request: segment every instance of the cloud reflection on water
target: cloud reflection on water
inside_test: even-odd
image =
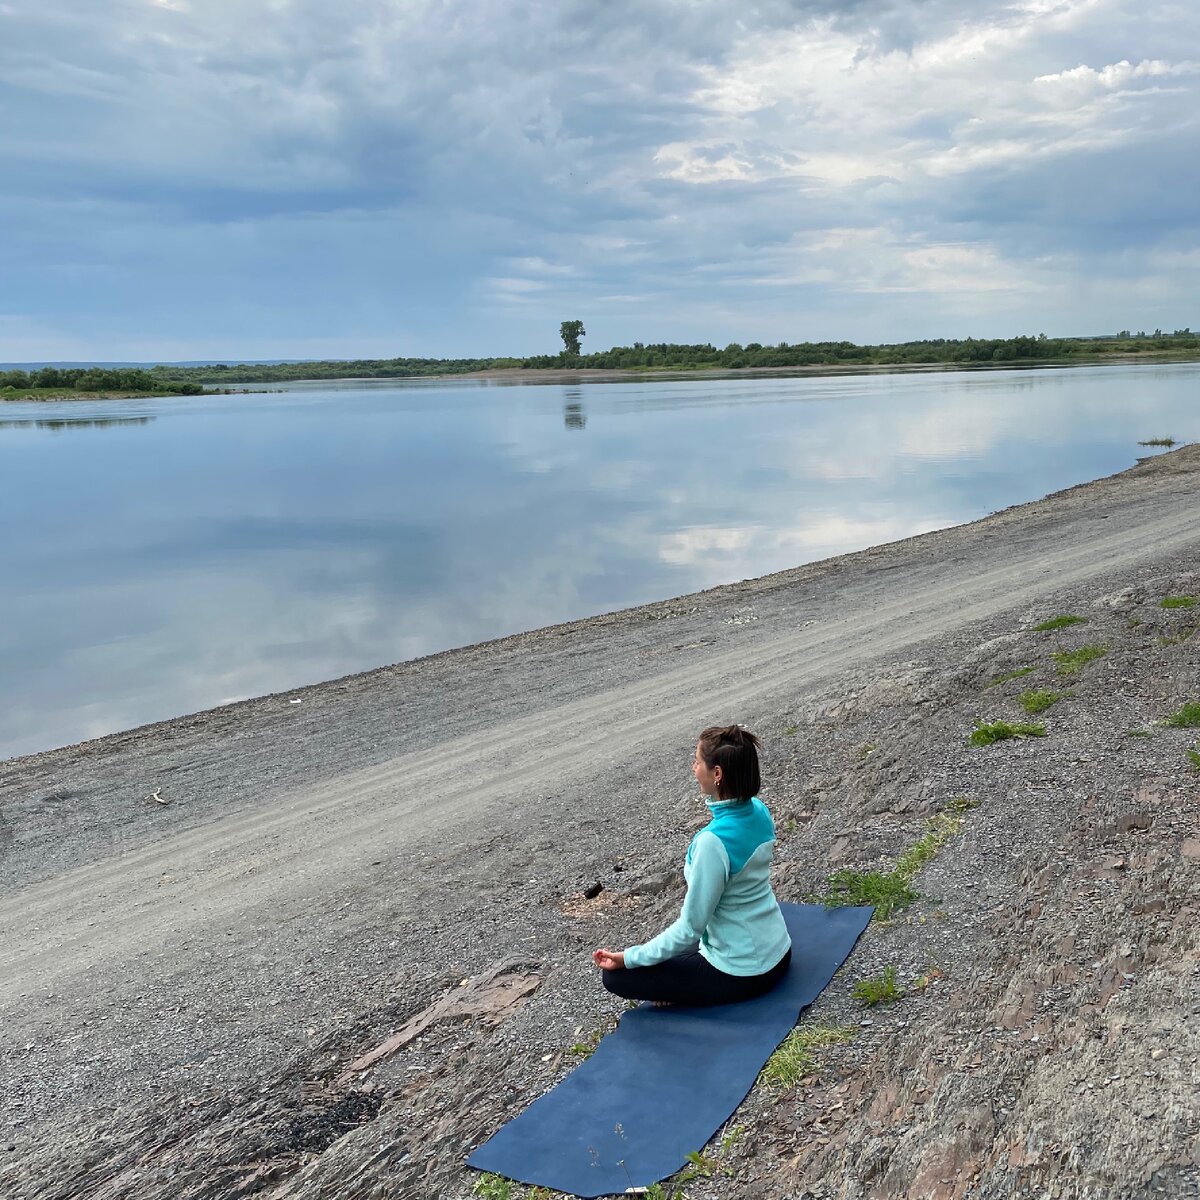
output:
[[[1191,407],[1196,368],[1103,369],[1066,372],[596,385],[566,387],[325,389],[271,396],[145,402],[151,423],[63,441],[17,422],[0,441],[0,488],[8,569],[0,584],[0,652],[6,665],[0,753],[25,753],[227,701],[325,679],[520,630],[709,587],[952,524],[1133,463],[1141,436],[1196,437]],[[575,405],[586,424],[565,420]]]

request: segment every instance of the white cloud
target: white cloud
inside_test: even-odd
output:
[[[1144,60],[1134,66],[1126,59],[1097,70],[1083,64],[1069,70],[1038,76],[1033,81],[1038,84],[1068,85],[1076,88],[1089,90],[1126,88],[1136,81],[1188,76],[1200,73],[1200,64],[1189,62],[1171,63],[1158,60]]]
[[[397,288],[415,297],[396,332],[419,354],[550,350],[564,304],[585,318],[594,304],[591,346],[629,340],[794,340],[796,324],[824,336],[884,341],[922,330],[961,334],[965,319],[984,314],[1009,334],[1057,309],[1056,331],[1165,321],[1196,289],[1195,269],[1183,260],[1154,274],[1161,314],[1125,315],[1129,259],[1115,257],[1194,240],[1200,147],[1200,28],[1168,0],[1149,0],[1135,12],[1118,0],[838,3],[672,1],[636,9],[544,0],[516,8],[496,0],[328,5],[317,0],[215,0],[203,6],[120,0],[102,10],[77,0],[52,0],[35,11],[1,9],[0,64],[8,89],[0,195],[13,236],[0,249],[0,270],[22,316],[63,330],[64,340],[104,343],[160,337],[153,279],[185,273],[175,324],[220,340],[221,297],[261,294],[263,310],[289,313],[289,338],[320,340],[349,313],[398,311]],[[73,252],[86,267],[94,303],[57,281],[58,264]],[[263,358],[280,345],[264,324]],[[67,203],[98,205],[75,221]]]

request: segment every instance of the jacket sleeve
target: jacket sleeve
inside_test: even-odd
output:
[[[680,914],[674,923],[649,942],[628,948],[624,951],[626,967],[642,967],[654,965],[667,959],[696,948],[721,898],[729,877],[729,862],[724,846],[716,835],[706,830],[698,835],[692,847],[688,887]]]

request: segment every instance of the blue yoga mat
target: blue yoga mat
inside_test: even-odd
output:
[[[709,1008],[658,1008],[645,1004],[623,1014],[617,1027],[586,1061],[468,1157],[468,1166],[586,1198],[614,1194],[662,1180],[682,1168],[690,1152],[701,1150],[749,1092],[765,1062],[844,961],[870,920],[873,908],[781,904],[792,939],[793,955],[788,975],[771,993],[751,1001]]]

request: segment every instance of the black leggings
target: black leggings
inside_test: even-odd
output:
[[[691,1006],[706,1006],[726,1004],[752,999],[764,994],[777,984],[787,972],[791,958],[790,947],[780,962],[766,973],[753,976],[736,976],[720,971],[695,950],[651,966],[602,971],[603,986],[610,992],[623,998]]]

